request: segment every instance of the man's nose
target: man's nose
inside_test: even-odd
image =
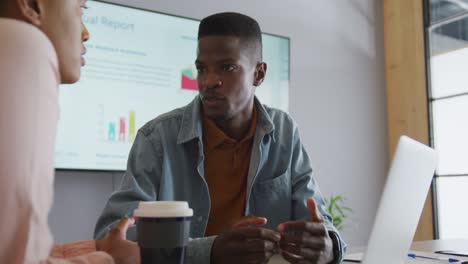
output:
[[[222,81],[219,75],[215,73],[208,73],[203,79],[201,84],[203,89],[213,89],[222,86]]]

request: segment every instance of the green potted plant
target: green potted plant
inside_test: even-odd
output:
[[[341,195],[334,195],[329,198],[330,199],[325,198],[326,206],[327,213],[331,216],[335,227],[340,231],[344,228],[344,222],[347,217],[352,213],[352,209],[351,208],[346,206],[345,203],[346,199]]]

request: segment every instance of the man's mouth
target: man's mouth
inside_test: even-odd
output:
[[[203,102],[207,105],[211,105],[214,106],[219,104],[223,99],[222,97],[214,96],[202,96],[202,98]]]

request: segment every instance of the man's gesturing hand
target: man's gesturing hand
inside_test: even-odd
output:
[[[290,263],[304,263],[323,264],[330,263],[333,259],[333,243],[323,222],[323,219],[315,203],[314,199],[310,198],[307,201],[307,207],[311,217],[311,221],[291,221],[280,224],[277,229],[281,234],[280,248],[282,256]]]
[[[280,235],[275,231],[259,227],[266,224],[266,219],[257,217],[247,217],[234,225],[232,229],[218,236],[215,240],[212,249],[212,263],[216,264],[243,263],[266,263],[276,251],[276,245],[280,239]]]

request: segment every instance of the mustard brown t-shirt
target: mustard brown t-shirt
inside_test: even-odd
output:
[[[205,236],[209,236],[218,235],[238,221],[243,217],[246,203],[247,181],[253,142],[253,137],[255,132],[257,120],[257,114],[254,107],[250,128],[244,138],[238,141],[235,140],[226,135],[214,122],[206,117],[203,117],[203,128],[204,132],[203,136],[205,160],[204,159],[205,176],[209,189],[211,204],[210,213]]]

